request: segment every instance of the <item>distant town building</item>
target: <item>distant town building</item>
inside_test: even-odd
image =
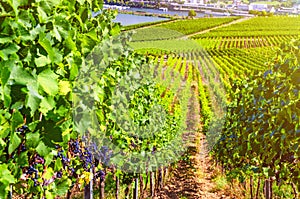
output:
[[[249,6],[249,10],[263,11],[267,11],[268,9],[268,5],[266,4],[259,4],[251,3]]]
[[[233,5],[235,5],[236,6],[241,4],[243,2],[240,0],[233,0]]]
[[[204,4],[204,0],[185,0],[185,3],[188,4],[202,4],[200,5]]]
[[[249,11],[249,5],[245,4],[240,4],[235,7],[239,10],[245,11]]]

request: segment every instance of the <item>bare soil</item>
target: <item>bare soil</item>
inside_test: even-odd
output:
[[[213,161],[209,155],[205,145],[206,141],[205,135],[201,132],[200,119],[200,106],[199,104],[197,88],[192,89],[193,94],[194,93],[190,100],[189,107],[189,113],[187,117],[187,127],[188,125],[187,133],[189,137],[193,139],[193,140],[187,148],[186,156],[183,160],[179,161],[175,168],[171,172],[170,177],[161,190],[156,195],[153,199],[238,199],[243,198],[241,195],[241,191],[234,190],[227,184],[220,186],[215,180],[217,176],[222,176],[219,170],[214,166]]]

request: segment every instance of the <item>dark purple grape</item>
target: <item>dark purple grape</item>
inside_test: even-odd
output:
[[[95,177],[98,178],[100,177],[100,179],[102,182],[105,178],[105,172],[101,170],[97,172],[96,171]]]
[[[29,129],[27,125],[23,125],[21,128],[24,130],[28,130]]]
[[[27,174],[32,175],[33,173],[37,171],[37,169],[36,169],[31,165],[30,165],[27,171]]]
[[[28,130],[28,126],[27,125],[23,125],[23,126],[17,129],[17,132],[24,133]]]
[[[26,148],[24,142],[21,146],[21,152],[27,151],[26,150]]]
[[[38,184],[37,181],[37,180],[38,179],[33,179],[34,183],[35,188]]]
[[[80,147],[79,141],[78,140],[74,141],[72,140],[70,144],[71,149],[73,153],[77,154],[81,152]]]
[[[57,172],[56,176],[57,178],[61,178],[62,176],[62,172],[60,171],[58,172]]]

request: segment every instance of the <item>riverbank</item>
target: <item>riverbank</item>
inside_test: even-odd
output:
[[[153,13],[141,11],[137,11],[125,10],[119,10],[118,12],[122,14],[129,14],[141,16],[145,16],[154,17],[165,18],[176,19],[181,18],[179,19],[186,18],[185,16],[172,15],[168,14]]]
[[[143,11],[122,10],[121,10],[117,11],[122,14],[129,14],[141,16],[157,17],[161,18],[178,19],[185,19],[189,18],[188,14],[188,10],[182,10],[181,13],[182,14],[183,12],[187,15],[181,15],[175,14],[174,15],[170,14],[154,13]],[[229,16],[231,15],[227,13],[211,12],[206,12],[196,11],[197,15],[199,15],[194,18],[209,17],[224,17]],[[176,12],[175,10],[174,12]]]

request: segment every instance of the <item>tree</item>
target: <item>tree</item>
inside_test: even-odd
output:
[[[188,16],[192,18],[196,16],[197,15],[195,11],[196,10],[189,10],[188,15]]]

